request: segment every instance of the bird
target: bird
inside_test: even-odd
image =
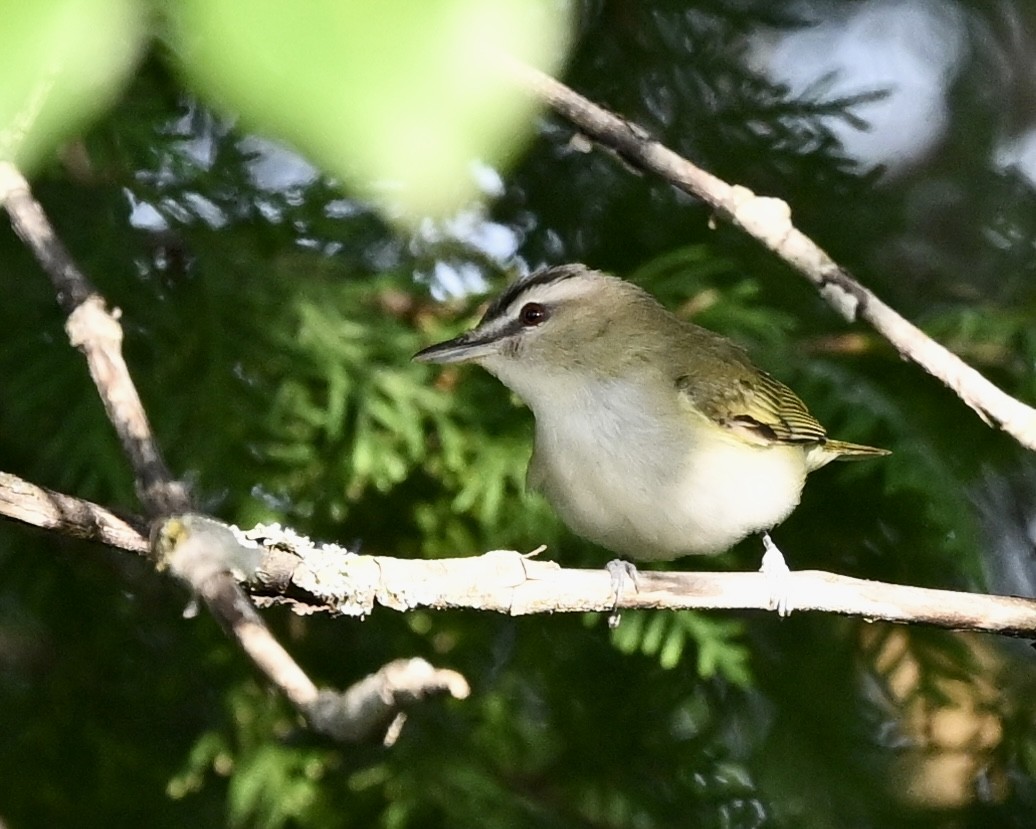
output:
[[[577,263],[544,268],[510,284],[492,301],[479,323],[461,335],[419,351],[413,358],[424,363],[480,365],[515,393],[531,410],[535,421],[534,446],[527,473],[528,488],[540,492],[571,531],[619,555],[642,561],[670,561],[684,556],[719,554],[751,534],[762,534],[765,549],[763,572],[787,572],[787,565],[768,534],[798,506],[807,474],[834,460],[871,458],[889,454],[888,450],[832,439],[792,389],[754,365],[745,349],[728,338],[677,316],[636,284]]]

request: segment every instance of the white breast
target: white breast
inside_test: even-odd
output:
[[[628,381],[596,381],[592,387],[554,388],[553,403],[541,400],[536,407],[536,445],[529,472],[529,484],[542,491],[571,530],[617,553],[644,559],[670,559],[684,555],[722,552],[750,533],[769,529],[783,520],[798,503],[806,472],[805,452],[796,446],[761,447],[744,444],[716,425],[685,410],[674,398],[660,406],[648,398],[642,385]]]

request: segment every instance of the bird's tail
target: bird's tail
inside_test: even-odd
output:
[[[858,460],[889,455],[892,451],[884,449],[843,441],[828,439],[822,444],[824,452],[835,456],[831,459],[846,460]]]
[[[813,471],[835,460],[858,460],[883,456],[891,454],[889,450],[842,441],[828,439],[823,442],[814,444],[806,453],[806,460],[809,471]]]

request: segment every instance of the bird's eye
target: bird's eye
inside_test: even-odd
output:
[[[519,319],[522,324],[527,327],[531,327],[536,326],[542,323],[549,317],[549,313],[546,307],[539,303],[531,302],[524,305],[519,312]]]

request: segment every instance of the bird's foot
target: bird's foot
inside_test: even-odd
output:
[[[608,626],[613,629],[617,627],[621,619],[621,614],[618,607],[624,585],[627,580],[632,583],[635,591],[639,590],[637,568],[631,562],[621,559],[613,559],[607,563],[606,569],[611,577],[612,587],[614,594],[614,600],[613,607],[608,619]]]
[[[776,610],[780,617],[787,617],[791,611],[788,594],[790,569],[787,564],[782,553],[768,533],[763,533],[764,553],[759,571],[765,575],[770,586],[770,609]]]

